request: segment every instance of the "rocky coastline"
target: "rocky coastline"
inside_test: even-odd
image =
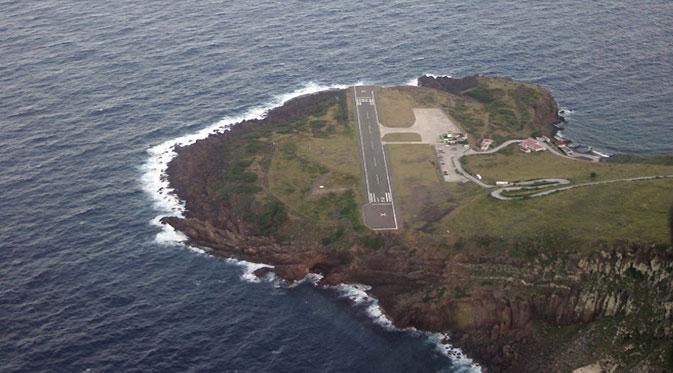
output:
[[[673,254],[670,249],[643,243],[612,243],[590,255],[574,252],[571,247],[563,258],[549,258],[542,254],[526,259],[503,256],[482,256],[458,255],[419,248],[405,248],[396,232],[384,235],[383,249],[374,251],[357,244],[347,249],[333,250],[312,239],[284,242],[271,236],[255,234],[255,228],[234,212],[226,201],[214,198],[210,185],[226,171],[221,152],[234,138],[251,134],[260,128],[279,126],[306,115],[314,104],[343,92],[335,90],[297,98],[269,112],[266,118],[241,122],[225,132],[212,135],[191,145],[175,149],[177,155],[169,164],[167,175],[170,185],[186,207],[185,218],[167,217],[161,220],[188,236],[190,244],[208,248],[213,255],[273,265],[273,269],[263,268],[256,273],[260,276],[271,270],[286,281],[297,281],[314,272],[323,275],[319,285],[359,283],[371,286],[370,294],[378,299],[383,310],[398,328],[413,327],[426,331],[450,333],[453,344],[463,349],[492,372],[567,371],[612,356],[597,352],[579,344],[581,338],[588,344],[600,341],[598,332],[589,326],[603,319],[618,317],[627,321],[633,328],[622,327],[622,333],[644,335],[655,339],[673,337]],[[544,134],[553,135],[554,125],[561,121],[555,100],[549,95],[539,106],[534,121]],[[418,85],[442,90],[458,95],[473,84],[476,78],[452,79],[421,77]],[[587,330],[574,333],[575,341],[568,341],[569,350],[559,351],[554,342],[555,335],[540,332],[573,326]],[[447,297],[439,284],[452,284],[454,290],[469,283],[472,290],[467,295],[458,291]],[[648,312],[648,321],[637,316],[642,312]],[[506,272],[507,276],[488,276],[488,274]]]

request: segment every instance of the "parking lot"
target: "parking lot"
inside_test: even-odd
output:
[[[468,149],[461,145],[448,145],[438,142],[434,145],[442,175],[445,181],[450,182],[466,182],[469,180],[457,171],[462,169],[459,163],[459,159]]]

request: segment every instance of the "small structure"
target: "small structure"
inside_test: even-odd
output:
[[[544,151],[545,149],[544,145],[540,142],[534,139],[530,138],[519,143],[519,146],[520,150],[526,153]]]
[[[566,140],[556,140],[556,138],[553,142],[553,144],[557,146],[559,148],[563,148],[565,147],[570,143]]]
[[[487,151],[490,147],[492,145],[493,141],[492,139],[483,139],[480,145],[480,150],[483,151]]]
[[[467,135],[460,133],[447,133],[440,136],[440,141],[448,145],[463,144],[467,142]]]

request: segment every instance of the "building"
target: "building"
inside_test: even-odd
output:
[[[520,150],[526,153],[544,151],[545,149],[544,145],[540,142],[534,139],[530,138],[519,143],[519,146]]]
[[[460,133],[448,133],[440,136],[440,141],[448,145],[463,144],[467,143],[467,135]]]
[[[492,139],[483,139],[480,145],[480,150],[483,151],[487,151],[491,145],[492,145],[493,141]]]

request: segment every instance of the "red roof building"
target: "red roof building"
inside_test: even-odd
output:
[[[540,142],[534,139],[530,138],[519,143],[519,149],[527,153],[534,152],[544,151],[545,149],[544,145]]]

